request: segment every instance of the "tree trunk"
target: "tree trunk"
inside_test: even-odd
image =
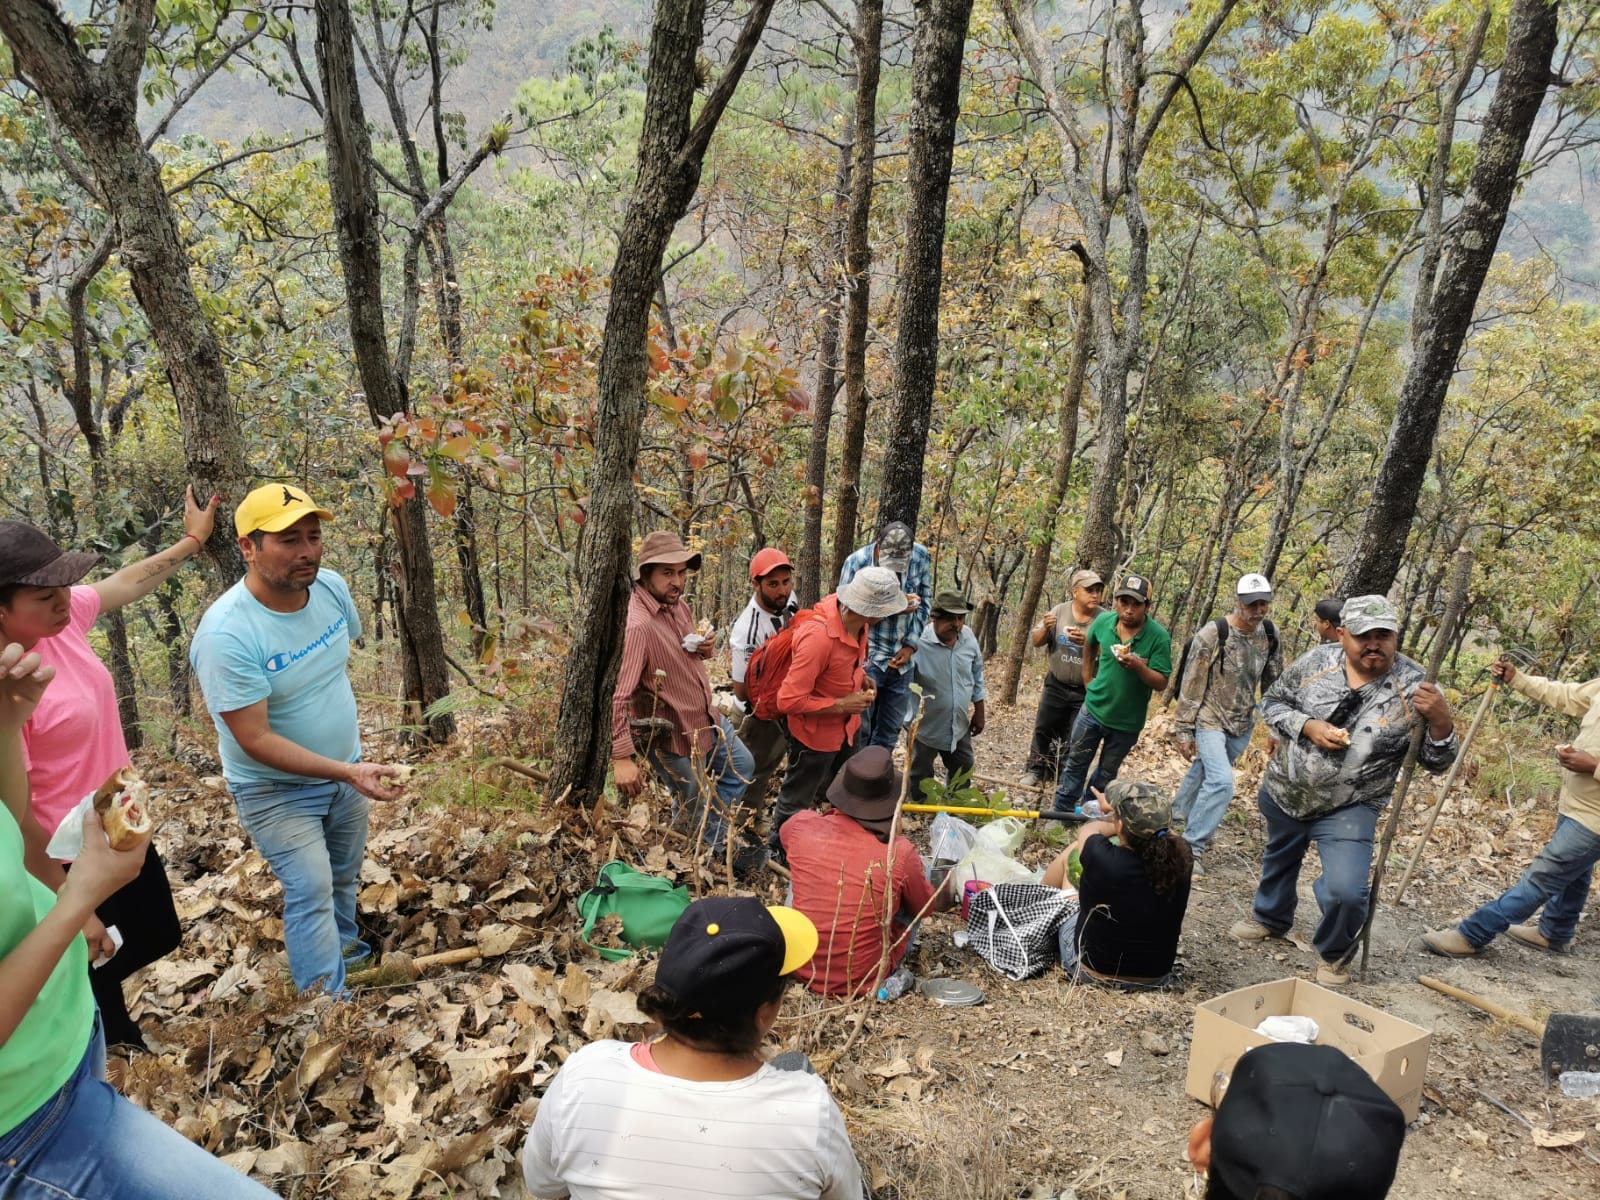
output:
[[[137,690],[127,635],[126,615],[121,609],[104,614],[104,626],[107,637],[107,660],[116,695],[119,721],[127,747],[130,751],[143,746],[142,726],[137,705]]]
[[[1127,443],[1127,374],[1141,340],[1143,299],[1148,277],[1148,231],[1137,181],[1142,161],[1177,93],[1233,11],[1238,0],[1222,0],[1168,70],[1149,71],[1141,0],[1115,0],[1102,54],[1104,127],[1099,134],[1080,126],[1078,106],[1059,94],[1055,65],[1023,0],[1001,0],[1004,16],[1045,104],[1062,149],[1064,192],[1080,223],[1083,241],[1076,247],[1084,264],[1086,297],[1093,309],[1099,375],[1095,392],[1099,406],[1096,463],[1074,561],[1111,579],[1122,541],[1117,525],[1120,484]],[[1113,276],[1111,226],[1118,215],[1124,228],[1124,255]],[[1147,98],[1146,85],[1154,77],[1162,82]]]
[[[845,268],[846,302],[843,361],[845,413],[828,590],[832,590],[855,543],[860,501],[861,471],[870,398],[866,385],[866,357],[870,310],[872,251],[870,240],[870,217],[876,165],[876,105],[880,79],[883,12],[882,0],[858,0],[858,27],[852,36],[856,68],[849,207],[846,223]]]
[[[1387,592],[1395,579],[1427,471],[1447,390],[1516,188],[1522,155],[1551,77],[1550,65],[1558,41],[1558,0],[1513,0],[1500,76],[1485,117],[1468,188],[1452,242],[1431,298],[1426,324],[1420,328],[1366,516],[1340,588],[1344,596]]]
[[[373,424],[406,408],[405,390],[390,358],[382,292],[382,240],[378,225],[378,203],[371,162],[371,146],[359,90],[354,51],[354,31],[348,0],[317,0],[316,53],[323,92],[327,170],[345,288],[352,346]],[[419,489],[390,511],[400,563],[396,614],[401,636],[408,722],[424,729],[429,740],[444,742],[455,732],[454,718],[446,712],[427,719],[425,710],[449,693],[448,671],[438,611],[434,565],[427,533],[427,503]]]
[[[997,691],[999,703],[1009,706],[1015,703],[1033,619],[1048,575],[1056,530],[1066,498],[1075,451],[1078,423],[1092,331],[1092,313],[1086,302],[1080,304],[1066,383],[1063,390],[1058,417],[1058,439],[1052,473],[1050,498],[1041,538],[1031,549],[1029,567]]]
[[[822,532],[832,416],[840,377],[838,357],[840,345],[842,288],[832,290],[819,318],[818,356],[803,502],[803,529],[797,564],[799,602],[802,608],[813,607],[823,595]],[[850,187],[851,145],[840,146],[835,185],[836,236],[831,239],[842,255],[844,230]]]
[[[924,461],[938,371],[940,297],[948,194],[959,108],[962,60],[973,0],[917,0],[918,15],[912,69],[912,91],[907,189],[909,199],[896,346],[894,399],[879,495],[879,521],[902,521],[915,531],[921,504]]]
[[[189,262],[156,160],[145,148],[137,124],[138,88],[156,0],[121,0],[102,60],[90,61],[50,0],[7,0],[0,4],[0,33],[10,45],[18,69],[57,113],[88,161],[111,221],[118,250],[163,361],[178,409],[187,468],[199,497],[217,493],[232,503],[248,491],[246,452],[238,417],[230,396],[220,348],[191,281]],[[243,576],[243,563],[228,521],[219,521],[206,550],[229,583]]]
[[[659,0],[652,28],[644,118],[639,144],[636,186],[625,215],[613,270],[598,376],[598,405],[591,494],[579,558],[581,587],[572,621],[576,632],[565,665],[550,789],[558,797],[596,801],[602,797],[611,757],[611,705],[621,654],[629,589],[635,469],[646,406],[648,321],[668,239],[696,191],[707,145],[761,35],[774,0],[755,0],[723,74],[690,124],[705,15],[705,0]]]

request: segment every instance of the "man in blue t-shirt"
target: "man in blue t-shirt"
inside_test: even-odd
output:
[[[284,886],[284,938],[293,981],[301,991],[321,988],[342,996],[347,965],[371,954],[356,925],[356,885],[367,839],[367,799],[394,800],[402,794],[397,767],[361,762],[355,698],[347,673],[350,646],[362,631],[349,589],[339,575],[319,570],[323,550],[321,521],[333,517],[297,488],[274,483],[255,489],[238,506],[234,520],[247,575],[206,610],[191,644],[190,659],[218,733],[224,773],[238,807],[241,823]]]

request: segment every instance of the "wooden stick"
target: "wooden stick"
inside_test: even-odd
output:
[[[1545,1024],[1497,1003],[1432,977],[1424,975],[1418,977],[1418,982],[1432,989],[1452,997],[1484,1012],[1520,1027],[1536,1036],[1543,1037],[1545,1030]]]
[[[1424,738],[1428,734],[1427,723],[1419,717],[1395,786],[1388,819],[1373,867],[1366,917],[1358,940],[1361,950],[1360,978],[1362,983],[1366,982],[1371,933],[1377,908],[1386,861],[1399,821]],[[1425,682],[1433,683],[1452,642],[1456,625],[1465,606],[1466,594],[1470,585],[1473,551],[1465,546],[1456,552],[1451,575],[1451,589],[1435,640],[1434,650],[1426,670]],[[1353,945],[1340,964],[1348,963],[1353,956]]]
[[[1466,734],[1460,745],[1457,756],[1439,790],[1439,798],[1428,817],[1419,842],[1397,886],[1392,903],[1398,906],[1430,839],[1437,820],[1447,802],[1450,791],[1455,782],[1466,759],[1468,751],[1484,721],[1499,687],[1499,681],[1492,678],[1489,687],[1483,697]]]

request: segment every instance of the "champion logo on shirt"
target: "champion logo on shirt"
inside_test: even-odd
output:
[[[278,673],[300,661],[318,649],[325,648],[331,641],[346,625],[346,618],[341,614],[320,636],[298,651],[290,652],[278,652],[268,657],[263,664],[266,671],[270,674]]]

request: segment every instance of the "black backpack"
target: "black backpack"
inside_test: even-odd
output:
[[[1209,688],[1210,676],[1222,660],[1226,643],[1232,628],[1226,616],[1211,621],[1217,633],[1217,650],[1208,669],[1206,687]],[[1194,639],[1193,635],[1185,643],[1172,689],[1172,696],[1176,698],[1181,690]],[[1279,637],[1275,624],[1268,618],[1262,623],[1268,637],[1268,660],[1276,655],[1279,648]]]

